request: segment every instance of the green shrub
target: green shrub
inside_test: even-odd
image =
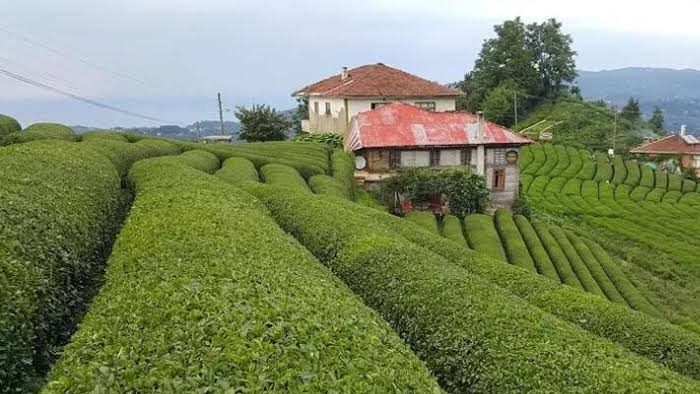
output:
[[[579,157],[581,158],[582,166],[580,171],[576,177],[583,180],[591,180],[598,176],[597,168],[592,156],[589,151],[584,149],[579,149]]]
[[[658,311],[651,305],[637,288],[633,285],[625,274],[618,265],[600,245],[590,240],[584,239],[584,241],[593,255],[604,270],[618,291],[626,301],[628,305],[634,309],[656,317],[660,317]]]
[[[332,176],[338,180],[345,188],[344,194],[350,199],[354,198],[353,194],[355,187],[355,180],[354,173],[355,169],[354,156],[339,149],[336,149],[331,156],[331,168]]]
[[[632,191],[630,186],[623,184],[619,184],[615,186],[614,187],[614,194],[615,200],[620,201],[628,200],[630,199],[630,195]]]
[[[680,190],[684,193],[688,193],[693,192],[695,191],[697,186],[695,181],[690,180],[688,179],[684,179],[682,185],[682,189]]]
[[[535,176],[546,161],[546,158],[544,150],[541,144],[537,143],[529,145],[530,152],[532,153],[533,159],[532,163],[525,168],[523,172]]]
[[[581,172],[582,166],[582,160],[580,154],[578,150],[572,146],[566,146],[566,150],[569,160],[569,166],[562,172],[560,176],[567,178],[573,178],[577,176]]]
[[[531,150],[529,145],[524,145],[526,146],[521,147],[519,153],[519,165],[522,173],[527,169],[527,168],[534,160],[534,156]]]
[[[528,193],[535,196],[543,194],[547,185],[548,185],[551,179],[547,176],[537,176],[532,182],[528,190]]]
[[[636,160],[626,160],[625,164],[627,175],[624,181],[624,183],[630,186],[634,187],[640,184],[641,177],[640,166]]]
[[[11,117],[6,115],[0,114],[0,143],[2,140],[2,136],[8,134],[20,131],[21,130],[21,126],[17,120]]]
[[[189,150],[179,155],[179,159],[189,166],[191,167],[207,173],[213,173],[219,169],[221,165],[217,157],[212,153],[201,150]]]
[[[662,202],[664,202],[675,203],[679,201],[683,194],[679,191],[669,191],[663,195]]]
[[[450,214],[448,214],[443,217],[442,224],[442,236],[455,242],[468,248],[468,246],[464,237],[463,229],[461,220],[457,217]]]
[[[431,234],[440,235],[437,220],[435,216],[432,212],[420,211],[414,211],[406,214],[403,218],[418,225],[433,233]]]
[[[247,159],[239,157],[231,157],[224,161],[221,168],[216,172],[216,176],[219,177],[229,183],[236,184],[247,181],[254,182],[259,182],[258,172],[252,162]]]
[[[666,193],[666,189],[654,188],[656,189],[653,189],[646,195],[645,200],[655,202],[661,202],[662,199],[664,194]]]
[[[573,195],[581,195],[581,192],[582,182],[580,179],[576,178],[570,178],[566,183],[563,188],[561,192],[564,194]]]
[[[555,268],[559,277],[561,283],[583,290],[585,290],[574,272],[566,255],[557,241],[551,233],[549,228],[543,223],[536,222],[532,225],[540,239],[540,240]]]
[[[578,280],[586,291],[598,295],[605,297],[605,295],[596,282],[574,247],[567,237],[564,231],[559,226],[550,226],[549,230],[554,239],[555,239],[564,253],[570,265]]]
[[[326,175],[315,175],[309,178],[308,184],[312,191],[317,194],[323,194],[345,199],[349,199],[347,192],[347,186],[345,185],[339,180],[337,178]]]
[[[566,147],[563,145],[553,145],[557,155],[557,163],[549,176],[554,177],[562,176],[562,173],[567,170],[571,162]]]
[[[569,180],[569,179],[561,177],[557,177],[555,178],[551,178],[550,182],[547,184],[544,190],[544,193],[553,193],[557,194],[561,192],[565,185]]]
[[[643,164],[640,167],[640,186],[647,187],[651,189],[655,187],[655,171],[647,165]]]
[[[642,186],[638,186],[633,189],[630,194],[629,197],[631,200],[637,202],[645,200],[647,195],[652,191],[649,187]]]
[[[660,170],[657,169],[654,173],[655,177],[655,188],[661,189],[668,190],[668,175],[664,172]]]
[[[329,145],[334,148],[343,148],[343,136],[338,133],[304,133],[294,138],[294,142],[321,143]]]
[[[528,174],[521,174],[520,177],[520,182],[521,188],[519,189],[525,192],[527,192],[528,191],[531,184],[534,179],[532,175]]]
[[[583,239],[570,231],[565,231],[566,236],[585,265],[588,271],[605,297],[611,301],[625,306],[629,305],[619,292],[591,251]]]
[[[512,264],[528,270],[534,273],[538,273],[535,264],[521,235],[514,221],[512,211],[500,209],[495,212],[494,221],[504,249],[509,262]]]
[[[44,139],[56,139],[68,141],[78,141],[78,136],[70,127],[55,123],[36,123],[29,126],[22,131],[16,134],[15,142],[26,142]]]
[[[489,215],[481,214],[474,214],[464,217],[464,223],[465,233],[466,239],[470,248],[476,251],[492,258],[504,261],[508,261],[507,257],[501,243],[500,238],[494,224],[493,218]]]
[[[623,184],[627,176],[627,169],[623,160],[622,156],[618,155],[613,158],[613,176],[611,182],[617,185]]]
[[[96,139],[100,140],[105,139],[123,142],[129,142],[125,136],[122,132],[111,131],[99,130],[95,130],[87,132],[80,135],[80,140],[84,142]]]
[[[560,279],[554,266],[542,244],[537,234],[527,218],[521,215],[514,215],[514,221],[533,260],[538,272],[548,278],[560,284]]]
[[[548,143],[543,145],[543,148],[546,159],[544,163],[541,168],[537,171],[536,175],[543,175],[552,176],[551,174],[554,169],[558,163],[558,155],[554,145]]]
[[[682,189],[682,184],[683,180],[682,176],[674,174],[668,176],[668,191],[679,191],[679,193]]]
[[[107,158],[80,144],[57,141],[37,141],[0,148],[0,251],[0,305],[0,393],[35,391],[31,386],[45,373],[57,350],[67,339],[100,276],[105,258],[118,227],[124,210],[124,199],[120,189],[121,181],[115,168]]]
[[[680,199],[679,202],[683,204],[696,206],[700,206],[700,193],[694,192],[684,194]]]
[[[561,321],[468,272],[468,264],[485,275],[504,279],[504,285],[531,292],[533,301],[553,303],[552,312],[576,315],[571,321],[590,327],[603,321],[599,315],[585,315],[591,309],[608,317],[613,313],[628,317],[649,319],[605,300],[562,286],[507,264],[499,264],[408,222],[337,199],[311,198],[300,193],[267,186],[247,184],[245,188],[260,198],[268,207],[279,224],[332,269],[369,305],[377,309],[425,362],[448,392],[514,393],[531,392],[644,392],[696,390],[695,384],[592,334]],[[605,326],[613,331],[620,326],[612,321]],[[437,249],[445,254],[445,258],[437,257]],[[653,339],[669,339],[656,333]],[[630,341],[630,335],[626,332],[622,340]],[[581,303],[572,303],[570,297],[577,298]],[[571,305],[575,305],[581,312],[572,311]]]
[[[97,389],[103,392],[157,392],[186,393],[222,392],[329,392],[340,393],[371,392],[440,392],[437,384],[419,360],[378,315],[362,304],[348,288],[273,222],[259,202],[250,195],[217,179],[182,165],[182,159],[140,161],[129,175],[139,190],[128,221],[111,256],[105,284],[51,375],[42,393],[86,393]]]
[[[260,169],[260,175],[262,179],[266,183],[310,192],[311,190],[302,176],[292,167],[274,163],[272,164],[267,164]]]
[[[613,180],[613,166],[611,165],[607,155],[601,152],[597,152],[594,154],[595,158],[595,165],[596,171],[595,175],[594,180],[600,182],[607,182]]]
[[[582,182],[581,189],[581,196],[586,200],[598,200],[599,197],[598,192],[599,186],[598,182],[590,180],[586,180]]]

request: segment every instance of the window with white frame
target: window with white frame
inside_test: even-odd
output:
[[[502,165],[506,164],[506,149],[502,148],[498,148],[493,150],[494,154],[494,164],[498,165]]]
[[[401,151],[400,161],[401,163],[401,167],[426,167],[430,166],[430,151]]]
[[[319,112],[319,103],[320,102],[316,101],[313,103],[314,113],[318,114]]]
[[[461,166],[461,150],[457,149],[447,149],[440,151],[439,164],[441,166],[450,166],[448,167],[457,166]]]

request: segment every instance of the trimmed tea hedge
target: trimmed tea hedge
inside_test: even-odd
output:
[[[529,148],[532,153],[533,157],[532,163],[525,168],[524,173],[529,174],[535,176],[546,160],[545,153],[541,144],[537,143],[529,145]]]
[[[558,155],[554,144],[543,144],[543,148],[546,159],[544,163],[541,168],[537,171],[536,175],[545,175],[550,176],[551,173],[557,165],[558,161]]]
[[[609,278],[613,283],[618,291],[632,308],[648,314],[652,316],[661,317],[656,308],[651,305],[641,293],[629,280],[621,269],[601,246],[590,240],[584,239],[584,241],[593,255],[604,270]]]
[[[588,270],[605,297],[611,301],[616,302],[623,305],[628,306],[627,302],[621,295],[606,273],[583,240],[577,235],[569,231],[565,231],[567,237],[570,242]]]
[[[613,168],[608,159],[607,155],[601,152],[594,153],[595,161],[596,172],[594,180],[600,182],[607,182],[612,180],[613,174]]]
[[[559,276],[540,239],[528,219],[521,215],[514,215],[514,221],[533,260],[538,272],[548,278],[559,283],[561,283]]]
[[[618,155],[613,158],[613,177],[611,181],[614,184],[618,185],[623,184],[627,176],[627,169],[623,160],[622,156]]]
[[[642,186],[638,186],[633,189],[630,194],[629,197],[631,200],[637,202],[645,200],[647,196],[651,191],[652,190],[648,187]]]
[[[563,194],[576,195],[580,195],[581,193],[582,181],[576,178],[572,178],[566,181],[566,183],[561,191]]]
[[[519,165],[521,169],[521,171],[524,171],[534,160],[534,156],[531,150],[529,145],[526,145],[520,148],[519,157]]]
[[[504,250],[498,233],[495,227],[493,219],[490,215],[480,214],[473,214],[465,217],[464,221],[465,235],[470,248],[478,252],[498,260],[508,261],[507,257]]]
[[[512,211],[500,209],[495,212],[494,221],[504,249],[510,263],[535,273],[538,273],[535,264],[521,235],[514,221]]]
[[[263,185],[248,184],[244,187],[260,198],[268,207],[279,224],[330,267],[369,305],[376,308],[427,364],[447,391],[493,393],[558,392],[654,393],[660,391],[699,391],[696,384],[622,348],[541,311],[467,271],[466,256],[477,269],[519,282],[516,287],[526,288],[542,302],[550,302],[566,314],[571,303],[566,297],[576,294],[582,297],[582,309],[604,306],[609,312],[629,311],[623,307],[552,282],[507,264],[498,264],[410,223],[370,209],[359,208],[351,203],[321,197],[311,198],[301,193]],[[443,258],[425,249],[430,244],[447,256]],[[583,324],[602,321],[598,315]],[[401,237],[412,237],[412,243]],[[465,265],[460,267],[447,261]],[[421,241],[426,247],[417,246]]]
[[[656,189],[652,189],[645,197],[645,200],[660,203],[663,197],[665,193],[666,195],[666,189],[654,188]]]
[[[101,140],[105,139],[123,142],[129,142],[125,136],[125,134],[121,132],[97,130],[86,132],[80,135],[80,141],[88,141],[97,139]]]
[[[403,218],[414,223],[424,228],[432,233],[436,235],[440,235],[438,227],[437,220],[435,216],[432,212],[420,211],[414,211],[406,214]]]
[[[557,241],[550,232],[550,230],[545,224],[541,223],[535,222],[533,226],[550,258],[558,274],[561,283],[569,285],[578,289],[585,290],[574,272],[566,255]]]
[[[567,178],[573,178],[577,176],[581,172],[582,166],[582,162],[581,157],[578,150],[571,146],[567,146],[566,149],[569,160],[569,165],[564,172],[562,172],[561,176]]]
[[[657,171],[654,171],[655,177],[655,188],[663,189],[664,190],[668,190],[668,175],[664,172],[659,170],[655,170]]]
[[[570,164],[570,160],[565,145],[553,145],[557,155],[557,163],[555,167],[554,167],[549,175],[553,177],[563,176],[561,174],[566,171]]]
[[[626,160],[625,164],[627,175],[624,181],[624,183],[628,185],[633,187],[639,185],[641,177],[640,166],[636,160]]]
[[[682,196],[682,192],[678,191],[669,191],[663,195],[662,202],[664,202],[675,203],[679,201]]]
[[[547,193],[560,193],[565,186],[565,185],[569,180],[569,179],[561,177],[555,177],[557,178],[552,178],[545,188],[544,192]]]
[[[258,172],[252,162],[247,159],[239,157],[231,157],[224,161],[221,168],[216,173],[217,176],[229,183],[236,184],[247,181],[254,182],[259,182]]]
[[[19,122],[15,119],[11,117],[6,115],[0,114],[0,143],[1,141],[1,136],[7,134],[19,131],[21,130],[21,126]]]
[[[564,231],[559,226],[550,226],[549,229],[551,234],[557,242],[567,258],[571,267],[577,278],[585,290],[591,293],[606,297],[596,282],[574,247],[567,237]]]
[[[578,173],[577,178],[584,180],[589,180],[594,179],[597,175],[596,163],[594,162],[590,152],[584,149],[580,149],[579,153],[582,163],[582,167],[580,172]]]
[[[464,237],[462,225],[461,221],[458,217],[451,214],[444,215],[442,222],[442,236],[468,248],[468,246]]]
[[[694,192],[697,186],[696,182],[689,179],[684,179],[682,185],[682,190],[681,188],[682,193],[687,193]]]
[[[326,175],[315,175],[309,178],[308,185],[315,194],[323,194],[333,196],[339,198],[349,199],[348,191],[348,187],[339,180],[337,178]]]
[[[332,176],[338,180],[343,186],[345,191],[344,192],[347,198],[352,199],[354,198],[353,192],[355,188],[355,180],[354,173],[355,169],[354,156],[341,150],[337,149],[331,154],[331,168]]]
[[[78,138],[77,134],[69,127],[56,123],[36,123],[29,126],[17,135],[18,139],[18,142],[25,142],[43,139],[56,139],[68,141],[76,141]]]
[[[655,187],[655,171],[650,167],[644,164],[640,165],[640,186],[647,187],[651,189]]]
[[[115,168],[107,158],[80,144],[54,140],[29,142],[0,148],[0,261],[2,265],[0,274],[0,392],[30,392],[34,383],[47,369],[58,347],[65,342],[76,322],[78,312],[84,307],[90,296],[90,291],[100,276],[102,265],[121,220],[124,204],[120,179]]]
[[[263,181],[266,183],[310,192],[311,190],[302,176],[292,167],[280,164],[276,164],[267,164],[260,169],[260,175]]]
[[[441,392],[430,373],[384,321],[357,299],[348,288],[273,222],[259,202],[241,190],[182,164],[182,159],[139,161],[129,175],[139,190],[128,221],[118,238],[107,272],[106,283],[52,373],[42,393],[86,393],[98,388],[103,392],[332,392],[341,393],[378,392]]]
[[[682,184],[683,180],[682,176],[674,174],[670,175],[668,175],[668,191],[676,191],[680,192],[682,189]]]

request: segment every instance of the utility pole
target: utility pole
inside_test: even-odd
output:
[[[514,115],[514,124],[515,126],[518,122],[518,117],[517,98],[517,93],[514,89],[513,93],[513,97]]]
[[[223,113],[222,106],[221,93],[217,93],[218,100],[218,104],[220,123],[220,127],[221,135],[225,135],[224,128]]]

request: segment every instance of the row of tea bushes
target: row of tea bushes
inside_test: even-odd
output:
[[[438,378],[443,388],[450,392],[514,393],[529,392],[637,392],[642,393],[700,391],[697,383],[673,373],[646,359],[542,311],[485,279],[508,278],[513,289],[532,291],[532,302],[549,303],[551,312],[570,313],[573,321],[581,320],[590,309],[597,313],[586,321],[590,327],[609,319],[603,328],[613,331],[634,321],[643,325],[631,329],[655,346],[653,340],[667,341],[677,340],[673,326],[601,299],[554,283],[507,264],[498,264],[409,222],[351,203],[264,185],[246,184],[246,188],[265,203],[278,223],[332,269],[369,305],[376,309],[412,347]],[[665,352],[695,364],[686,342],[679,342],[683,353]],[[624,330],[624,338],[631,345],[629,330]],[[644,342],[638,350],[643,353],[648,350]],[[625,322],[616,326],[613,316]],[[669,328],[670,332],[658,333],[659,328]],[[662,359],[669,364],[679,360]],[[470,272],[484,270],[478,276]]]
[[[42,393],[131,392],[205,393],[262,392],[278,393],[299,392],[339,393],[400,392],[441,393],[438,385],[421,362],[378,315],[363,305],[349,289],[302,247],[279,228],[256,199],[239,189],[184,165],[184,160],[175,157],[138,162],[129,175],[138,192],[132,210],[112,254],[104,285],[80,327],[53,370]]]
[[[354,175],[355,167],[354,156],[339,149],[335,149],[331,156],[331,170],[332,176],[338,180],[343,186],[344,193],[348,199],[354,199],[355,179]]]
[[[630,350],[660,363],[672,369],[697,379],[700,375],[700,337],[670,323],[650,316],[659,316],[658,312],[650,306],[649,315],[632,311],[628,308],[612,303],[597,296],[577,290],[568,286],[562,286],[541,276],[533,275],[514,266],[502,264],[468,250],[443,238],[435,237],[420,228],[402,220],[363,209],[362,214],[375,220],[380,220],[389,227],[392,232],[400,235],[421,246],[428,248],[432,251],[503,288],[527,300],[537,306],[563,319],[578,325],[596,334],[620,344]],[[357,216],[361,209],[353,207]],[[633,288],[639,297],[642,295]]]
[[[334,177],[328,175],[318,174],[320,175],[315,175],[309,178],[308,185],[314,193],[327,195],[339,198],[350,199],[347,188],[341,181]]]
[[[413,211],[405,214],[404,218],[424,228],[429,231],[433,234],[439,235],[440,233],[437,220],[435,216],[432,212],[422,211]]]
[[[230,157],[224,161],[220,169],[216,173],[217,176],[232,184],[238,184],[242,182],[259,182],[259,174],[252,162],[247,159],[238,157]]]
[[[512,264],[533,272],[537,273],[534,261],[530,254],[524,241],[514,221],[512,213],[507,210],[497,210],[494,217],[494,222],[507,256],[507,260]]]
[[[464,221],[465,233],[468,244],[470,248],[476,251],[492,258],[504,261],[508,260],[495,227],[491,216],[484,214],[473,214],[465,217]]]
[[[107,158],[81,144],[58,141],[34,141],[0,148],[0,260],[3,264],[0,273],[0,393],[32,391],[29,386],[44,373],[54,355],[51,349],[62,344],[70,333],[64,330],[74,325],[77,313],[84,305],[88,296],[84,293],[93,285],[101,270],[101,265],[117,229],[124,205],[120,178],[115,168]]]
[[[311,190],[304,179],[295,168],[280,164],[267,164],[260,169],[260,176],[265,183],[281,186],[288,188],[301,190],[310,192]]]

